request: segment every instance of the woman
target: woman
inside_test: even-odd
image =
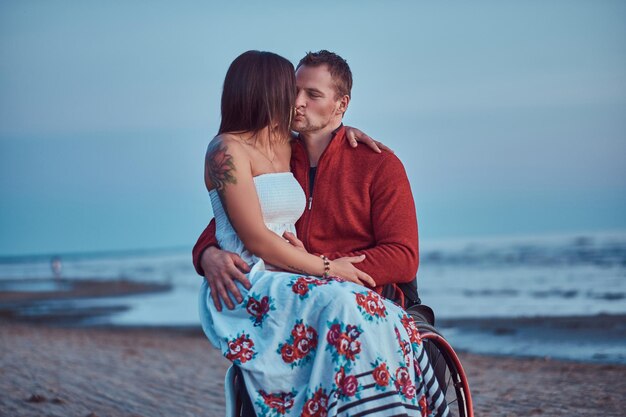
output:
[[[244,299],[234,310],[217,312],[205,280],[200,295],[201,320],[208,338],[227,358],[240,367],[257,415],[301,415],[306,416],[418,414],[439,414],[446,411],[436,383],[427,390],[422,379],[418,358],[423,359],[421,342],[413,323],[401,309],[357,283],[362,281],[374,285],[374,280],[355,266],[363,257],[329,259],[312,255],[289,244],[281,236],[286,230],[295,234],[295,223],[305,208],[304,192],[289,170],[291,153],[290,126],[294,110],[296,89],[293,65],[285,59],[269,52],[248,51],[234,60],[226,74],[222,99],[222,123],[207,152],[205,178],[216,219],[216,236],[221,247],[238,254],[253,267],[248,277],[252,287],[248,290],[240,286]]]

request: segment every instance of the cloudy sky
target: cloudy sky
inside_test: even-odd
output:
[[[218,127],[221,86],[228,65],[241,52],[252,49],[275,51],[295,63],[309,50],[330,49],[347,59],[354,73],[353,100],[345,120],[391,146],[404,163],[413,187],[422,239],[502,235],[530,235],[626,229],[626,3],[619,1],[487,1],[438,3],[410,1],[231,2],[81,1],[5,1],[0,2],[0,255],[191,246],[212,215],[202,179],[204,149]]]

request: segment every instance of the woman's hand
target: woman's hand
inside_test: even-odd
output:
[[[375,281],[366,273],[356,268],[353,264],[361,262],[365,259],[365,255],[359,255],[361,256],[339,258],[335,260],[330,261],[330,268],[329,275],[334,276],[365,286],[375,287]]]
[[[392,150],[380,142],[375,140],[368,135],[363,132],[355,127],[345,126],[346,133],[346,137],[353,148],[357,147],[359,142],[363,143],[370,147],[374,152],[381,153],[381,149],[394,153]]]
[[[285,231],[282,236],[286,240],[293,246],[297,249],[303,252],[308,253],[308,252],[304,246],[303,242],[297,238],[295,234],[291,233],[292,232]]]

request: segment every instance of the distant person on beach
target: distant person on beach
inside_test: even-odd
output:
[[[55,279],[59,279],[61,278],[62,270],[62,262],[60,257],[58,256],[54,256],[51,260],[50,266],[53,273],[53,275]]]
[[[352,81],[350,69],[344,59],[327,51],[307,54],[300,62],[295,77],[293,66],[284,58],[268,52],[248,51],[233,61],[226,75],[222,97],[222,120],[219,131],[208,147],[205,166],[205,179],[216,219],[201,238],[209,249],[195,251],[208,278],[201,283],[200,316],[207,338],[241,369],[256,415],[270,415],[278,412],[304,416],[335,415],[350,408],[350,415],[430,414],[441,415],[448,411],[435,378],[424,380],[418,358],[424,349],[412,319],[399,307],[368,288],[413,280],[417,267],[417,228],[413,201],[402,163],[391,153],[376,154],[364,148],[350,149],[341,120],[349,104]],[[222,268],[225,261],[248,272],[215,278],[208,269]],[[236,295],[238,304],[233,306],[224,289]],[[291,140],[290,129],[299,132],[299,139]],[[221,311],[220,295],[230,309]],[[303,244],[295,235],[302,230]]]

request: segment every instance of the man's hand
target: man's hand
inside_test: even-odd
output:
[[[207,281],[211,290],[211,296],[218,311],[222,311],[221,298],[228,309],[234,309],[234,305],[228,294],[229,291],[240,304],[243,300],[241,293],[233,281],[238,280],[246,289],[250,289],[251,285],[247,277],[243,272],[249,272],[250,268],[237,254],[219,249],[214,247],[209,247],[202,254],[200,263]]]
[[[291,233],[292,232],[285,231],[282,236],[285,239],[292,245],[298,249],[304,252],[308,253],[302,241],[297,238],[295,234]]]
[[[359,142],[363,143],[370,147],[374,152],[380,153],[382,149],[394,153],[392,150],[380,142],[375,140],[363,132],[356,128],[352,127],[346,126],[346,136],[349,142],[352,147],[357,147]]]

